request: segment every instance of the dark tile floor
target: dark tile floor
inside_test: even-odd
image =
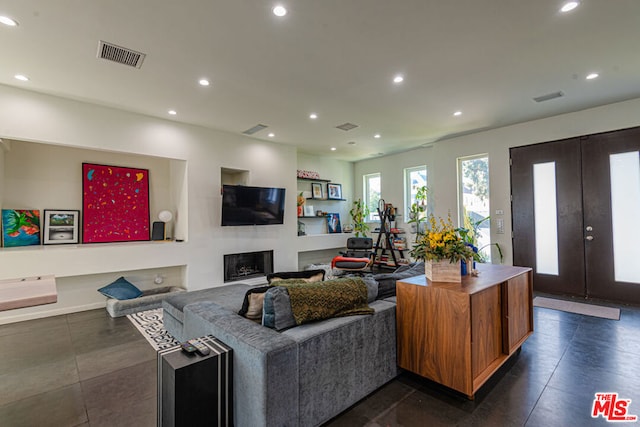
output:
[[[512,358],[478,393],[474,402],[419,377],[405,373],[328,423],[326,427],[381,426],[603,426],[609,424],[603,419],[590,417],[595,392],[617,392],[620,398],[631,399],[629,414],[640,415],[640,308],[625,307],[619,322],[539,308],[535,308],[535,332],[523,346],[520,354]],[[111,319],[103,309],[69,315],[0,326],[0,427],[37,426],[156,426],[156,354],[126,318]]]

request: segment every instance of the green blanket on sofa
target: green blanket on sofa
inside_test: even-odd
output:
[[[362,278],[341,278],[327,281],[307,283],[295,280],[277,281],[273,285],[285,287],[289,294],[292,312],[297,325],[327,318],[366,314],[373,314],[374,310],[367,305],[367,288]]]

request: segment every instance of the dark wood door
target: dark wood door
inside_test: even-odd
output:
[[[514,265],[532,267],[534,276],[533,281],[535,290],[549,293],[573,295],[584,295],[585,290],[582,205],[581,160],[579,138],[565,140],[511,149],[511,174]],[[555,162],[556,186],[558,262],[558,275],[540,273],[536,260],[536,236],[534,198],[534,164]],[[546,230],[537,230],[545,234]]]
[[[511,175],[514,265],[531,266],[534,271],[534,289],[543,292],[590,297],[634,303],[640,303],[640,279],[616,280],[613,228],[618,220],[612,214],[612,155],[624,153],[629,154],[632,164],[637,159],[636,171],[640,170],[640,128],[617,131],[511,149]],[[538,273],[536,257],[536,237],[534,195],[534,165],[552,162],[555,167],[558,274]],[[639,174],[624,176],[623,184],[636,189],[640,188]],[[640,260],[640,245],[630,245],[627,259]],[[627,230],[630,235],[636,234],[640,238],[640,232],[634,227]],[[630,197],[637,199],[637,193],[629,192]],[[628,206],[640,206],[638,201]],[[636,213],[640,219],[640,207]],[[547,230],[536,230],[543,233]]]
[[[618,265],[618,271],[628,266],[629,262],[636,264],[631,268],[640,269],[640,233],[638,225],[640,221],[640,202],[634,190],[640,187],[639,176],[632,173],[624,175],[624,181],[620,182],[629,190],[628,197],[635,199],[624,202],[624,208],[635,206],[636,223],[634,227],[621,231],[631,239],[627,241],[637,241],[629,249],[635,252],[635,256],[627,252],[618,254],[614,254],[614,227],[616,222],[613,215],[612,194],[612,168],[616,167],[616,155],[627,154],[632,162],[640,166],[640,128],[623,130],[594,135],[585,138],[581,141],[583,174],[583,199],[586,272],[585,276],[588,296],[640,304],[640,280],[636,278],[633,282],[627,281],[629,276],[616,280],[616,276],[621,276],[620,271],[616,272],[615,265],[616,255],[626,257],[625,265]]]

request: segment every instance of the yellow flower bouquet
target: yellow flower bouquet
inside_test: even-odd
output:
[[[436,261],[447,260],[452,263],[475,257],[471,247],[467,246],[455,227],[454,228],[450,215],[446,221],[441,218],[437,219],[431,214],[428,221],[430,226],[416,241],[410,253],[415,259]]]

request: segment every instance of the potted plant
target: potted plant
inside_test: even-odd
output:
[[[503,263],[503,254],[500,245],[497,243],[493,243],[487,244],[481,247],[478,247],[478,242],[479,228],[483,222],[490,220],[490,215],[474,222],[471,216],[465,213],[464,228],[460,228],[457,230],[467,244],[473,247],[474,251],[478,254],[476,258],[477,262],[487,262],[486,256],[482,253],[482,249],[492,246],[495,246],[500,256],[500,263]]]
[[[433,215],[428,216],[429,227],[424,233],[419,236],[410,253],[413,258],[425,261],[425,274],[428,279],[433,281],[452,282],[461,282],[461,271],[460,262],[475,258],[474,250],[466,245],[462,237],[454,226],[449,215],[446,222],[440,217],[438,221]]]
[[[352,203],[352,208],[349,213],[353,221],[353,228],[356,237],[366,237],[366,235],[369,230],[369,225],[365,222],[370,212],[368,207],[360,198]]]
[[[415,224],[416,242],[424,230],[423,225],[427,219],[426,215],[427,207],[427,198],[429,190],[427,186],[423,186],[418,189],[416,195],[416,201],[410,206],[409,211],[409,221],[406,222],[409,224]]]

